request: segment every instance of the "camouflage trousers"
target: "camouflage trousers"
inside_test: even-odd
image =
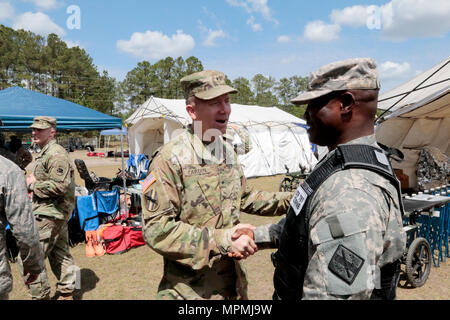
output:
[[[67,221],[63,220],[56,220],[49,217],[36,216],[36,220],[39,230],[40,242],[44,252],[45,256],[48,260],[53,273],[57,279],[56,290],[63,294],[71,293],[75,290],[76,272],[77,268],[69,249]],[[45,299],[49,299],[51,288],[48,281],[47,271],[44,269],[35,281],[29,285],[31,298],[36,300]],[[22,275],[23,273],[23,267],[19,257],[18,264]]]

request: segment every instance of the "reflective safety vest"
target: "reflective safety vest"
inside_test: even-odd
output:
[[[320,185],[333,174],[339,171],[354,168],[369,170],[380,174],[391,182],[398,192],[401,213],[403,217],[404,211],[401,196],[400,184],[394,173],[388,158],[382,149],[368,145],[350,144],[338,146],[333,155],[322,160],[300,186],[293,198],[279,239],[279,249],[272,256],[272,261],[275,267],[274,278],[274,299],[293,301],[300,300],[303,294],[303,282],[309,259],[308,254],[310,208],[310,202]],[[399,273],[400,262],[396,261],[381,268],[381,289],[374,289],[371,299],[390,299],[395,297],[396,278]],[[300,210],[299,215],[294,212]],[[298,206],[295,211],[293,206]]]

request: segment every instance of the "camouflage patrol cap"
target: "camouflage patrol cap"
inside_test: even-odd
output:
[[[317,71],[310,74],[307,91],[290,101],[294,104],[304,104],[310,101],[335,91],[345,90],[368,89],[380,89],[376,62],[370,58],[355,58],[331,63],[322,67]]]
[[[56,119],[51,117],[45,116],[39,116],[34,118],[33,123],[30,127],[30,128],[43,129],[52,128],[50,127],[56,128],[56,123],[57,125]]]
[[[180,81],[181,81],[181,85],[185,93],[186,98],[193,96],[203,100],[210,100],[227,93],[237,93],[238,91],[230,86],[226,84],[226,78],[225,74],[219,71],[211,70],[207,70],[199,72],[183,77]]]

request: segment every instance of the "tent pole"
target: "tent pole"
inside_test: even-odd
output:
[[[121,148],[122,166],[122,171],[123,189],[124,194],[123,201],[123,206],[124,210],[126,210],[127,200],[126,202],[127,192],[126,187],[125,168],[124,156],[123,143],[123,134],[121,133]],[[128,212],[126,215],[126,218],[128,218]]]

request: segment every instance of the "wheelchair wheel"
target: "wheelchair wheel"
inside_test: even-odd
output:
[[[280,183],[279,187],[279,191],[282,192],[290,192],[292,189],[292,179],[288,177],[285,177]]]
[[[431,259],[432,259],[430,247],[428,241],[424,238],[419,237],[414,240],[411,244],[407,252],[406,261],[406,274],[408,279],[410,283],[413,287],[420,287],[424,285],[430,273],[431,267]]]

